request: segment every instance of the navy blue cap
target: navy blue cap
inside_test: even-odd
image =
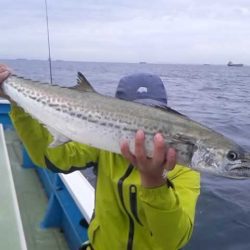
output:
[[[152,106],[167,107],[167,93],[163,83],[160,77],[156,75],[147,73],[139,73],[135,74],[129,75],[120,79],[116,92],[115,96],[120,99],[131,101],[133,101],[147,105]]]

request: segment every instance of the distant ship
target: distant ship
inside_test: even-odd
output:
[[[235,64],[230,61],[229,61],[227,65],[228,66],[242,67],[244,65],[242,64]]]

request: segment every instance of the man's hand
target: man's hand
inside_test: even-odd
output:
[[[172,170],[176,164],[176,151],[172,148],[168,148],[166,147],[164,139],[160,133],[157,133],[154,138],[154,150],[152,158],[148,158],[146,154],[144,145],[145,141],[145,136],[143,131],[139,130],[136,134],[135,139],[135,153],[134,155],[130,152],[128,142],[122,143],[121,147],[121,151],[124,157],[134,165],[139,170],[141,178],[141,184],[145,187],[155,187],[163,185],[166,181],[162,175],[165,168],[168,171]]]
[[[1,84],[6,80],[11,73],[9,68],[5,65],[4,64],[0,64],[0,97],[3,97],[9,99],[3,92],[1,88]]]

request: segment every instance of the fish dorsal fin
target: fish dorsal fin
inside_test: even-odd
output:
[[[79,91],[90,92],[96,92],[89,82],[84,75],[80,72],[78,72],[77,85],[73,88]]]

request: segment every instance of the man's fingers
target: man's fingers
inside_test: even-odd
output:
[[[0,83],[1,83],[5,80],[7,79],[10,74],[10,72],[6,70],[1,72],[0,73]]]
[[[123,142],[122,141],[120,148],[122,155],[134,166],[136,166],[136,160],[135,156],[131,153],[129,149],[129,145],[127,141]]]
[[[176,153],[175,149],[171,148],[169,148],[166,153],[166,165],[165,169],[168,171],[173,170],[176,164]]]
[[[7,79],[10,74],[10,70],[8,69],[6,65],[2,64],[0,64],[0,84],[5,80]]]
[[[157,133],[154,138],[154,146],[153,161],[156,166],[158,165],[162,165],[165,160],[165,155],[166,149],[165,142],[163,136],[159,133]]]
[[[0,64],[0,73],[4,72],[5,71],[11,72],[10,68],[9,68],[5,65],[4,64]]]
[[[10,73],[10,72],[6,70],[1,72],[0,73],[0,96],[5,98],[9,100],[10,100],[5,94],[2,89],[2,86],[1,85],[4,81],[5,80],[7,79]]]
[[[145,161],[146,163],[147,158],[145,150],[145,144],[144,146],[145,140],[145,136],[143,131],[142,130],[138,130],[135,137],[135,156],[137,160],[137,162],[139,162],[143,164]]]
[[[3,71],[7,71],[7,66],[3,64],[0,64],[0,73],[5,72]]]

